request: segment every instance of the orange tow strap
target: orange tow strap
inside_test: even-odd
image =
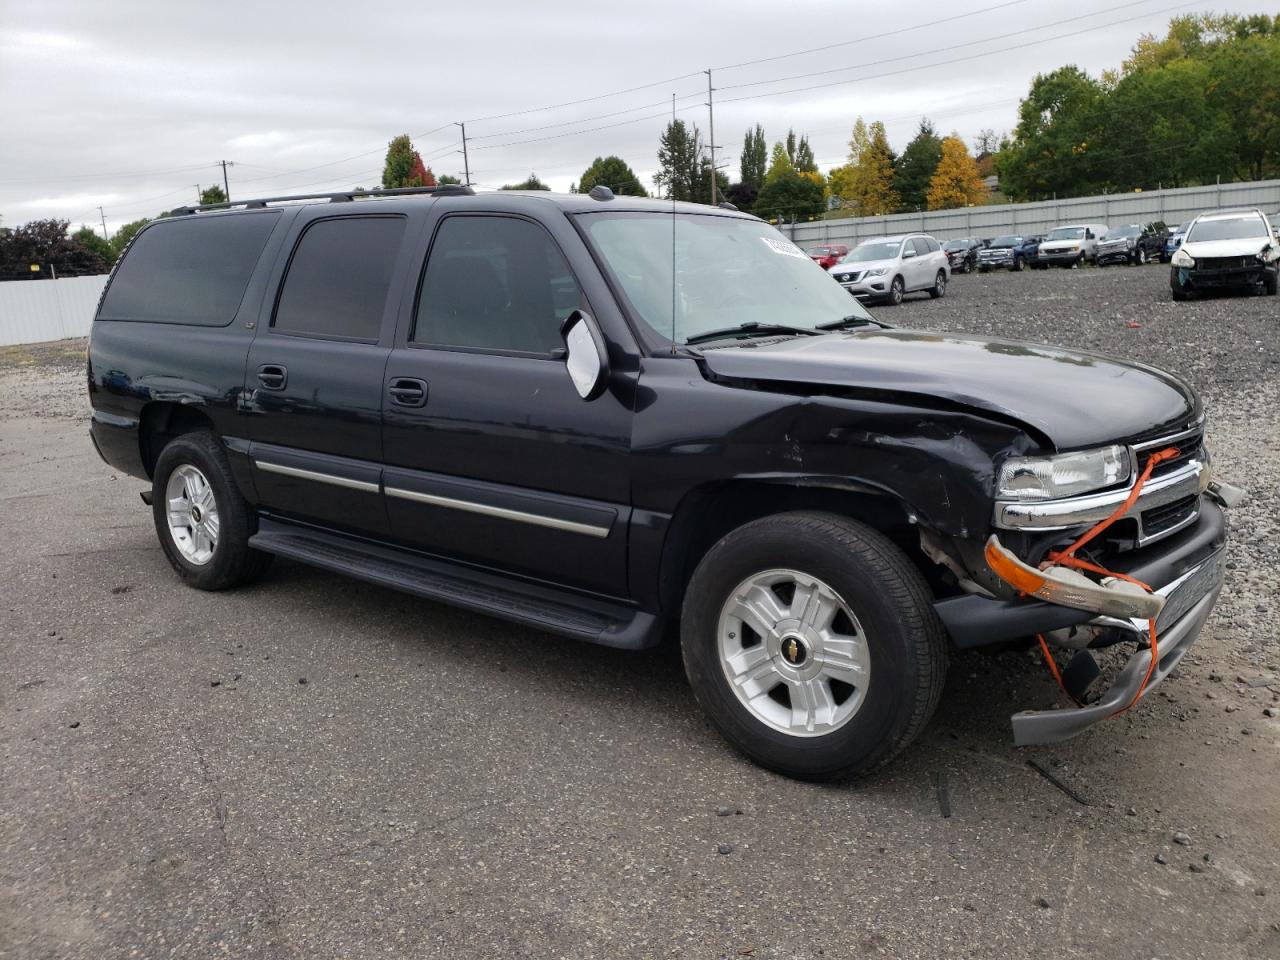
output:
[[[1090,529],[1063,551],[1049,553],[1041,570],[1057,564],[1133,583],[1150,593],[1154,592],[1150,586],[1128,575],[1111,571],[1073,555],[1081,548],[1127,514],[1136,502],[1156,466],[1179,455],[1178,448],[1168,447],[1152,454],[1126,500],[1109,516]],[[1130,702],[1110,715],[1114,717],[1132,708],[1143,696],[1158,663],[1159,653],[1155,618],[1148,620],[1151,659],[1142,683]],[[1067,690],[1043,634],[1036,635],[1048,668],[1064,694],[1079,706],[1081,702]]]

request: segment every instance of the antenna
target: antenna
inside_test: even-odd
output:
[[[676,351],[676,312],[677,306],[676,277],[676,201],[673,176],[667,187],[672,200],[672,272],[671,276],[672,294],[672,320],[671,351],[673,355]],[[672,92],[672,131],[674,136],[674,126],[676,122],[676,94]]]

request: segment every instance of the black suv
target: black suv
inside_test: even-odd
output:
[[[1004,644],[1034,636],[1075,656],[1065,679],[1084,707],[1016,715],[1018,743],[1058,741],[1123,708],[1168,674],[1194,639],[1218,596],[1229,486],[1210,486],[1200,401],[1180,379],[1151,368],[1032,344],[893,329],[874,320],[797,247],[759,219],[725,209],[613,196],[606,188],[570,196],[446,188],[180,210],[141,229],[114,271],[93,324],[87,363],[94,443],[108,464],[150,482],[143,495],[172,568],[191,586],[213,591],[253,580],[276,554],[577,639],[635,650],[659,643],[668,624],[678,624],[686,672],[699,701],[727,739],[762,764],[797,777],[826,778],[860,773],[888,760],[923,729],[940,697],[949,648]],[[1058,558],[1082,533],[1115,513],[1123,515],[1084,551],[1096,568],[1143,581],[1156,593],[1069,569]],[[1082,687],[1093,648],[1119,643],[1135,646],[1127,668],[1091,700]]]
[[[1109,230],[1105,238],[1098,242],[1096,250],[1096,264],[1101,267],[1116,263],[1127,263],[1133,265],[1144,265],[1150,261],[1163,259],[1166,243],[1170,234],[1168,227],[1162,221],[1129,224]]]

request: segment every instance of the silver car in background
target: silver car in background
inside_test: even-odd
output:
[[[949,260],[936,239],[922,234],[866,239],[829,270],[834,279],[851,294],[861,301],[899,305],[907,292],[926,291],[935,299],[944,296],[951,273]]]

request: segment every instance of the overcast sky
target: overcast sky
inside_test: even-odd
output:
[[[650,187],[658,139],[675,93],[680,117],[707,131],[705,68],[714,68],[716,139],[733,180],[745,129],[760,121],[771,144],[790,128],[808,134],[822,169],[841,164],[854,118],[883,119],[895,150],[907,144],[922,114],[970,141],[982,128],[1012,129],[1018,100],[1035,74],[1072,62],[1095,74],[1120,63],[1142,31],[1162,32],[1170,16],[1212,7],[1166,0],[1072,0],[962,0],[944,5],[798,0],[667,0],[612,5],[493,0],[481,5],[246,2],[0,0],[0,215],[9,227],[43,216],[99,225],[97,206],[104,207],[108,228],[195,199],[196,186],[222,182],[218,160],[229,159],[232,198],[377,185],[387,140],[406,132],[436,173],[463,173],[457,121],[467,121],[472,181],[493,188],[535,172],[555,189],[567,189],[596,155],[620,154]],[[1230,0],[1231,12],[1273,12],[1274,3]]]

